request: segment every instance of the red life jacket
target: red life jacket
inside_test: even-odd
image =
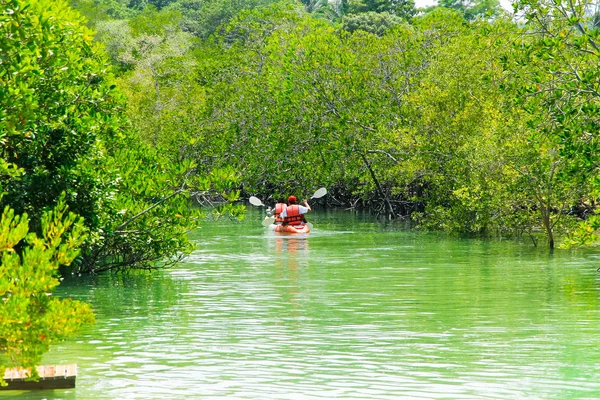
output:
[[[300,225],[306,222],[303,214],[300,214],[299,205],[294,204],[287,207],[286,210],[286,216],[283,221],[284,225]]]
[[[275,216],[275,222],[282,222],[285,220],[279,216],[287,207],[288,206],[284,203],[277,203],[275,207],[274,218]]]

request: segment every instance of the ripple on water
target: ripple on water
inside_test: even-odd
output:
[[[96,327],[75,340],[56,345],[47,357],[48,362],[78,362],[79,372],[77,393],[66,393],[65,399],[177,399],[210,398],[245,399],[465,399],[600,398],[600,344],[597,328],[600,324],[600,282],[595,271],[598,255],[556,252],[552,256],[518,243],[461,240],[382,229],[373,224],[347,224],[351,216],[334,215],[306,238],[280,237],[265,232],[251,220],[226,226],[208,225],[195,238],[201,247],[182,264],[159,274],[125,277],[115,281],[108,277],[97,278],[93,285],[76,285],[62,289],[91,301],[97,313]],[[60,394],[49,393],[46,398],[59,398]]]

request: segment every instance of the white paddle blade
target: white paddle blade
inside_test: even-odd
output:
[[[262,222],[262,225],[265,227],[267,227],[275,222],[275,218],[271,217],[265,217]]]
[[[306,223],[306,224],[311,231],[313,230],[313,224],[309,222]]]
[[[261,201],[261,200],[256,197],[252,196],[249,199],[249,201],[252,205],[257,206],[264,206],[264,205]]]
[[[326,195],[327,193],[327,191],[325,187],[318,189],[313,195],[311,198],[317,198],[317,199],[322,197]]]

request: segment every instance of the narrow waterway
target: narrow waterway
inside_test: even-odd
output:
[[[600,399],[600,290],[600,250],[555,251],[533,248],[529,242],[462,239],[442,235],[412,232],[345,212],[317,213],[311,216],[316,227],[309,237],[283,237],[265,232],[254,209],[243,222],[207,223],[193,235],[200,248],[184,263],[160,273],[68,278],[58,292],[91,302],[97,314],[97,325],[73,340],[56,345],[45,358],[45,363],[78,363],[79,373],[76,390],[13,393],[11,398],[26,399],[536,399]]]

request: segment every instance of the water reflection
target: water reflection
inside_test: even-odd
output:
[[[299,265],[308,266],[309,262],[309,241],[307,237],[276,236],[273,241],[274,247],[274,251],[276,255],[275,262],[275,267],[283,267],[284,265],[292,269],[296,269]]]
[[[201,247],[186,263],[160,274],[132,277],[105,277],[74,281],[60,288],[71,296],[93,303],[98,313],[98,324],[85,336],[56,347],[47,362],[77,362],[81,368],[76,393],[48,393],[46,398],[91,399],[164,399],[203,398],[257,399],[343,399],[455,398],[466,399],[567,398],[600,398],[600,356],[594,349],[600,348],[597,329],[600,324],[600,280],[596,271],[598,258],[592,251],[547,253],[520,243],[450,239],[434,235],[395,231],[372,222],[359,223],[341,212],[330,217],[315,215],[319,229],[308,237],[277,236],[264,233],[258,217],[242,223],[208,225],[194,235]]]
[[[276,236],[273,241],[275,257],[273,265],[276,272],[275,278],[277,283],[277,288],[282,302],[291,307],[282,307],[283,317],[288,318],[296,319],[302,315],[302,278],[308,274],[308,270],[310,266],[309,256],[309,243],[308,238],[304,237],[282,236]]]

